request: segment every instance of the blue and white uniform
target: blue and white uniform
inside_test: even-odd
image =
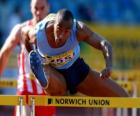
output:
[[[55,19],[55,15],[50,15],[36,25],[36,34],[37,50],[40,55],[42,58],[43,63],[51,65],[53,67],[59,72],[63,75],[66,81],[68,90],[72,93],[75,93],[76,91],[76,86],[83,81],[86,77],[89,71],[89,67],[80,57],[80,48],[79,43],[76,37],[76,20],[74,20],[74,21],[70,36],[69,37],[64,45],[58,48],[53,48],[49,45],[46,34],[48,34],[45,32],[45,28],[48,22]]]
[[[76,22],[75,20],[72,28],[71,34],[67,41],[66,42],[62,47],[56,48],[52,48],[49,44],[47,40],[47,39],[45,31],[45,27],[47,24],[49,20],[46,19],[46,18],[38,24],[36,28],[36,32],[37,32],[36,36],[37,42],[37,46],[39,54],[45,58],[45,62],[48,64],[49,64],[57,69],[66,69],[68,68],[79,58],[80,54],[80,47],[75,34],[76,34]],[[51,18],[50,20],[52,20]]]

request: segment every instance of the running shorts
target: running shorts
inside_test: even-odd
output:
[[[72,66],[67,69],[57,69],[57,71],[61,73],[64,77],[66,81],[67,87],[67,89],[71,92],[69,93],[74,94],[78,91],[76,91],[76,87],[86,78],[89,72],[89,67],[84,61],[82,58],[78,58],[74,63]]]

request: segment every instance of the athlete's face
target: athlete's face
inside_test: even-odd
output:
[[[48,14],[49,6],[46,0],[32,0],[31,5],[31,11],[34,19],[38,22],[41,20]]]
[[[72,23],[70,19],[70,21],[60,21],[56,19],[54,25],[54,33],[55,41],[58,46],[61,45],[62,45],[66,42],[69,37],[71,33],[71,27]]]

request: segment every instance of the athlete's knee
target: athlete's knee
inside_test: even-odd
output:
[[[62,95],[60,96],[65,95],[67,89],[66,84],[66,83],[65,79],[63,75],[57,71],[52,67],[48,65],[46,66],[45,67],[45,71],[47,75],[48,79],[48,85],[46,90],[48,94],[49,93],[52,95]]]
[[[53,81],[49,82],[48,86],[45,88],[44,88],[46,93],[52,96],[62,96],[66,94],[66,90],[67,90],[65,83],[61,83],[56,81],[51,82]],[[55,84],[54,85],[54,83],[55,83]]]

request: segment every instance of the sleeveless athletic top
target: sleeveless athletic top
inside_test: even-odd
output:
[[[58,48],[52,48],[49,44],[47,40],[46,34],[45,31],[45,27],[49,21],[50,21],[54,20],[55,16],[55,14],[48,15],[45,19],[38,23],[38,25],[36,27],[36,32],[37,48],[39,53],[42,57],[44,63],[49,64],[57,69],[66,69],[68,68],[79,58],[80,54],[80,48],[78,40],[77,42],[76,33],[76,20],[74,20],[74,23],[72,28],[71,33],[69,37],[64,45]]]

